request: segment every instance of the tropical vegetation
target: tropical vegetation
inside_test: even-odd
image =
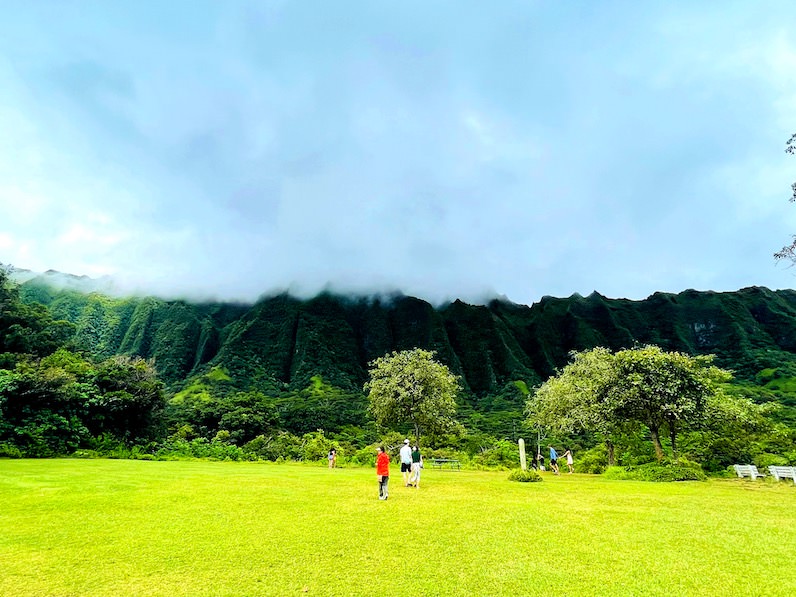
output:
[[[411,297],[352,298],[323,295],[304,301],[285,295],[265,298],[254,305],[195,303],[150,298],[116,298],[71,287],[57,289],[52,273],[17,284],[4,269],[0,274],[0,454],[12,457],[70,455],[147,459],[204,458],[235,460],[318,460],[335,447],[341,464],[372,464],[374,446],[383,442],[393,451],[408,434],[420,435],[426,454],[459,459],[467,468],[518,468],[517,438],[525,437],[531,451],[549,443],[573,450],[578,471],[601,472],[611,463],[629,468],[662,459],[698,462],[707,472],[720,473],[733,463],[796,464],[796,292],[747,289],[734,293],[657,294],[640,302],[591,297],[547,298],[529,308],[497,300],[483,307],[456,302],[436,308]],[[569,383],[585,384],[588,376],[592,389],[571,393]],[[672,372],[657,380],[647,375],[648,368]]]

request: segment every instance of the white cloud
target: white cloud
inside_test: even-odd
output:
[[[62,247],[75,246],[87,252],[94,252],[98,250],[105,250],[118,244],[125,240],[126,235],[119,232],[110,232],[94,222],[87,220],[87,224],[81,223],[74,223],[68,226],[56,239],[56,243]]]
[[[796,11],[783,4],[767,12],[740,5],[720,11],[698,6],[636,10],[608,3],[595,23],[572,18],[578,9],[561,4],[499,6],[488,15],[461,10],[453,21],[442,6],[430,10],[426,20],[401,19],[381,8],[349,20],[347,9],[310,9],[288,2],[278,10],[198,9],[193,20],[154,17],[138,6],[98,6],[77,17],[65,13],[56,28],[36,16],[36,7],[16,9],[0,26],[0,89],[0,250],[14,265],[96,275],[114,272],[128,284],[163,292],[250,299],[270,289],[287,287],[310,293],[325,287],[406,292],[430,298],[500,294],[527,303],[545,294],[597,291],[638,298],[657,290],[712,283],[778,284],[764,257],[738,242],[739,234],[757,251],[796,226],[785,202],[796,161],[781,153],[796,105],[794,44],[782,26]],[[332,12],[340,27],[325,26]]]

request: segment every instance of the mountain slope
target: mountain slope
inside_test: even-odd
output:
[[[545,298],[530,307],[497,300],[483,307],[457,301],[439,308],[416,298],[401,296],[386,298],[342,297],[324,293],[306,302],[287,295],[269,296],[252,305],[166,301],[151,297],[118,299],[49,286],[46,279],[31,279],[20,286],[22,298],[47,304],[56,317],[76,324],[75,343],[100,357],[120,353],[153,358],[161,376],[172,385],[217,365],[227,370],[238,388],[257,388],[268,393],[306,387],[314,374],[340,388],[359,389],[366,378],[368,362],[388,352],[419,346],[437,351],[438,357],[460,376],[471,396],[498,394],[511,382],[523,379],[529,386],[540,382],[566,363],[570,352],[600,345],[617,349],[648,343],[693,354],[715,353],[719,364],[735,370],[738,376],[751,379],[758,371],[796,362],[796,292],[751,288],[725,293],[687,291],[677,294],[657,293],[642,301],[607,298],[596,293],[587,297]]]

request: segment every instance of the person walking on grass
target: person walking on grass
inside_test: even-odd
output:
[[[401,472],[403,476],[403,481],[405,486],[409,486],[409,478],[411,470],[412,458],[412,450],[410,446],[410,439],[405,439],[400,451]]]
[[[559,468],[557,462],[558,456],[556,451],[552,445],[548,445],[549,451],[550,467],[552,471],[556,475],[560,475]]]
[[[328,457],[328,466],[331,470],[332,469],[336,467],[336,450],[332,448],[329,452]]]
[[[420,480],[420,476],[422,465],[422,456],[418,445],[415,445],[412,451],[411,456],[412,461],[411,468],[412,473],[409,480],[409,484],[419,489]]]
[[[572,474],[574,472],[573,461],[573,457],[570,449],[568,448],[567,448],[564,454],[565,460],[566,458],[566,463],[569,470],[569,474]]]
[[[389,456],[386,452],[383,446],[379,446],[377,451],[376,466],[376,470],[379,487],[379,500],[388,500],[389,463]]]

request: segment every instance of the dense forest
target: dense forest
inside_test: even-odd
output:
[[[201,303],[145,297],[117,298],[55,283],[55,273],[34,277],[18,285],[3,274],[3,311],[0,320],[0,409],[0,442],[8,454],[43,455],[107,447],[150,455],[164,449],[237,457],[247,451],[253,457],[311,459],[333,444],[352,458],[370,459],[369,444],[404,430],[379,430],[367,412],[363,389],[370,361],[392,351],[418,347],[430,349],[461,381],[458,410],[464,431],[457,437],[428,438],[436,450],[455,450],[476,464],[500,464],[513,457],[516,437],[532,435],[523,407],[529,393],[568,362],[571,352],[600,346],[615,350],[646,344],[690,354],[714,354],[718,365],[734,372],[730,392],[762,405],[760,421],[746,421],[743,437],[722,438],[716,429],[694,436],[691,454],[719,469],[740,459],[765,463],[793,462],[796,421],[796,292],[751,288],[725,293],[688,291],[677,294],[657,293],[640,302],[598,295],[545,298],[530,307],[496,299],[483,307],[456,301],[439,307],[408,296],[351,297],[322,294],[305,301],[286,294],[265,297],[253,304]],[[24,388],[24,380],[59,377],[64,384],[80,386],[85,406],[71,410],[81,398],[65,398],[50,409],[75,429],[68,441],[33,440],[19,430],[36,428],[36,391]],[[554,438],[586,451],[595,445],[593,438],[585,436]],[[644,458],[634,437],[626,438],[625,460]]]

